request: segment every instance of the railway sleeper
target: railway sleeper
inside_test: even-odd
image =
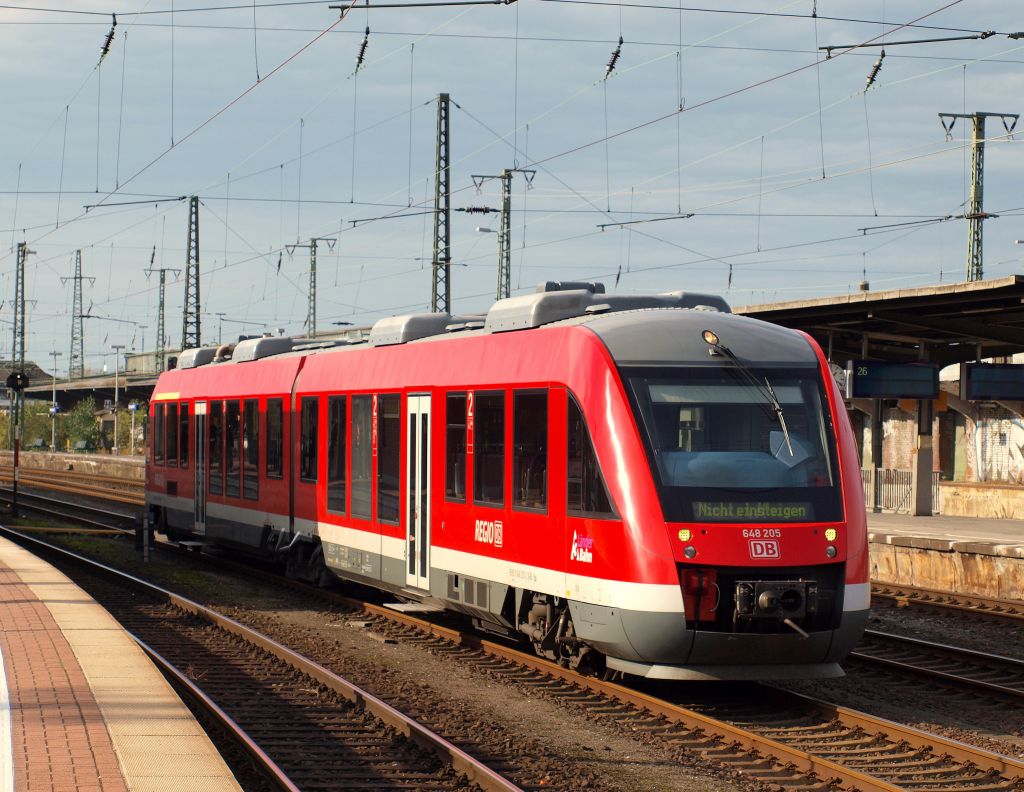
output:
[[[919,768],[924,769],[935,767],[942,767],[948,773],[948,760],[942,757],[933,756],[926,759],[917,758],[919,754],[915,753],[893,754],[885,756],[886,761],[900,761],[899,767],[907,769]],[[878,762],[878,758],[851,758],[843,763],[852,768],[856,768],[870,766]]]
[[[903,772],[894,773],[888,777],[892,779],[914,781],[918,780],[925,781],[935,777],[947,777],[952,773],[958,772],[957,767],[950,767],[947,763],[946,767],[925,768],[921,769],[897,768]],[[968,782],[972,783],[977,782],[986,783],[994,780],[992,774],[979,772],[979,775],[971,774],[961,775],[950,780],[960,783]],[[999,781],[1004,780],[996,776]]]

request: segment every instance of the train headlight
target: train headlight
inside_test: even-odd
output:
[[[836,557],[837,553],[836,547],[829,545],[826,549],[826,553],[827,557],[831,559]]]
[[[684,556],[688,559],[693,559],[697,553],[696,549],[692,546],[688,546],[683,550]]]
[[[716,333],[710,330],[704,330],[702,333],[702,338],[708,345],[713,346],[717,346],[719,343],[719,338]]]
[[[680,541],[685,542],[689,541],[692,535],[690,530],[686,529],[681,529],[678,533],[678,537]]]
[[[825,537],[827,541],[831,542],[835,541],[837,537],[837,533],[836,529],[832,528],[825,529]]]

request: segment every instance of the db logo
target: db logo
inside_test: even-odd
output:
[[[752,558],[777,559],[781,558],[781,554],[778,542],[775,540],[751,540],[749,543],[750,554]]]

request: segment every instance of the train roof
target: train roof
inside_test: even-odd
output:
[[[315,339],[265,337],[242,340],[233,346],[206,347],[183,352],[178,364],[181,369],[245,364],[252,361],[272,359],[279,361],[355,349],[425,343],[520,332],[543,327],[585,325],[599,337],[619,365],[666,365],[709,361],[708,346],[701,334],[706,328],[716,331],[725,345],[742,359],[786,365],[817,365],[815,353],[803,335],[791,329],[732,314],[724,299],[716,295],[678,291],[652,295],[606,294],[601,283],[547,282],[532,293],[498,301],[486,314],[419,313],[382,318],[368,330],[360,328],[339,339]]]

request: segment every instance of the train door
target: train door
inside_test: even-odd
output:
[[[193,446],[195,458],[194,463],[194,533],[205,536],[206,528],[206,480],[207,472],[206,465],[207,449],[206,426],[206,402],[196,402],[194,408],[194,429]]]
[[[406,478],[408,490],[406,522],[407,530],[407,586],[428,590],[429,586],[430,505],[430,395],[414,395],[408,397],[407,421],[408,427]]]

